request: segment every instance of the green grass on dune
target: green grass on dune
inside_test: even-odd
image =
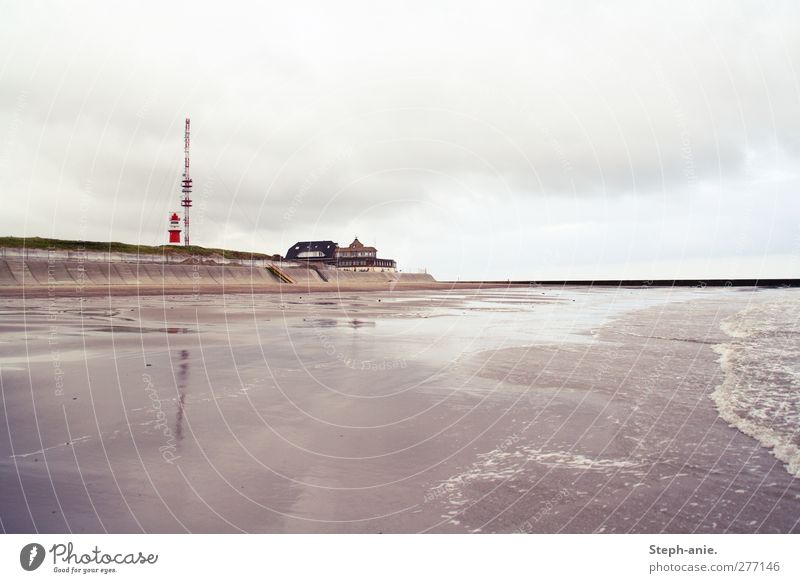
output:
[[[194,256],[219,256],[230,259],[271,259],[272,255],[257,253],[196,246],[172,246],[168,245],[154,246],[131,244],[116,242],[82,241],[32,237],[8,237],[0,237],[0,248],[19,248],[82,251],[89,251],[159,255],[164,254]]]

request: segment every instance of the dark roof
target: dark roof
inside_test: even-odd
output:
[[[286,260],[315,260],[334,259],[336,251],[338,246],[336,242],[325,240],[327,241],[312,241],[298,242],[289,248],[286,254]],[[301,256],[301,254],[309,254],[306,256]]]

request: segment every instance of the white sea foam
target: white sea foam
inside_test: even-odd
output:
[[[556,451],[546,452],[536,449],[525,449],[531,461],[553,468],[564,468],[585,470],[592,471],[600,471],[636,468],[642,464],[635,459],[599,458],[592,458],[576,453],[568,451]]]
[[[786,464],[787,471],[800,478],[800,321],[800,298],[789,297],[766,304],[760,304],[747,308],[724,322],[721,327],[731,338],[730,342],[714,347],[725,376],[722,384],[715,389],[712,396],[721,417],[734,427],[757,440],[765,447],[770,449],[775,457]]]
[[[470,501],[464,487],[473,483],[493,484],[508,483],[516,478],[528,481],[535,472],[537,465],[555,469],[579,470],[583,472],[624,473],[638,476],[642,470],[642,463],[632,458],[591,458],[576,452],[564,450],[552,450],[548,451],[523,445],[504,445],[489,452],[478,454],[476,461],[459,474],[451,477],[430,490],[426,495],[426,501],[440,499],[457,508],[467,505]],[[520,493],[527,491],[527,486],[516,489]]]

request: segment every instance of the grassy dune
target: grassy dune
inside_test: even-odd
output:
[[[172,246],[166,245],[154,246],[131,244],[116,242],[82,241],[32,237],[25,238],[19,237],[0,237],[0,248],[18,248],[87,251],[160,255],[164,254],[194,256],[219,256],[230,259],[269,259],[275,256],[267,254],[196,246]]]

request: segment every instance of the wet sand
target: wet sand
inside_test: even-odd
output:
[[[77,300],[84,298],[102,298],[110,296],[173,296],[180,295],[195,296],[285,294],[322,293],[379,292],[410,291],[434,291],[515,288],[527,288],[527,285],[511,284],[503,285],[474,282],[440,282],[436,281],[407,283],[403,282],[393,282],[383,283],[350,281],[345,283],[315,283],[305,282],[294,284],[231,283],[221,284],[181,285],[169,284],[155,285],[151,284],[133,285],[68,285],[50,286],[37,284],[24,286],[12,285],[0,286],[0,298],[40,299],[49,298],[70,298]]]
[[[731,340],[720,324],[746,308],[794,298],[794,290],[544,289],[452,290],[395,288],[390,291],[223,295],[212,294],[17,298],[0,298],[0,383],[4,426],[0,432],[0,526],[7,532],[798,532],[800,482],[770,450],[720,417],[712,395],[725,379],[715,348]]]

